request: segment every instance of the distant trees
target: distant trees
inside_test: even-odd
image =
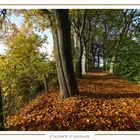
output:
[[[138,33],[140,21],[140,14],[139,10],[135,9],[130,9],[112,10],[100,10],[89,10],[91,9],[86,10],[81,9],[79,10],[71,10],[71,19],[73,30],[77,29],[79,32],[80,30],[79,26],[84,28],[84,29],[81,36],[82,47],[80,47],[83,51],[85,48],[85,52],[86,53],[82,54],[82,57],[86,56],[86,68],[91,71],[96,69],[97,68],[101,67],[108,73],[113,74],[114,72],[114,66],[117,60],[117,56],[119,52],[120,49],[130,40],[134,40],[136,41],[138,37],[136,34]],[[84,26],[82,21],[82,19],[84,19]],[[86,15],[82,14],[85,11]],[[79,62],[83,64],[83,61]],[[77,61],[78,63],[78,59],[77,57]],[[85,70],[80,69],[83,71]],[[73,35],[74,37],[74,32]]]
[[[107,72],[111,73],[114,73],[114,66],[116,62],[117,56],[117,55],[119,51],[127,41],[125,41],[129,39],[128,38],[133,40],[134,36],[132,36],[134,30],[137,30],[137,26],[139,26],[139,20],[138,15],[139,17],[139,11],[136,9],[127,9],[123,10],[120,10],[118,13],[117,10],[114,16],[115,17],[114,20],[116,19],[115,28],[112,26],[112,31],[114,34],[113,40],[109,41],[115,42],[112,44],[114,45],[112,49],[113,50],[109,52],[108,55],[110,54],[111,58],[110,57],[109,71]],[[115,15],[119,15],[118,17]],[[135,23],[135,27],[133,26]],[[111,32],[110,30],[109,33]]]
[[[84,56],[83,54],[85,47],[84,49],[83,37],[85,28],[86,18],[86,10],[71,10],[71,25],[73,28],[73,36],[76,53],[76,74],[77,78],[82,78],[83,71],[84,71],[86,70],[82,69],[82,57]]]

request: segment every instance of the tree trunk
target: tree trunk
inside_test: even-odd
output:
[[[109,71],[109,74],[113,74],[114,72],[114,67],[115,55],[114,55],[111,60]]]
[[[73,37],[74,45],[73,43],[75,52],[74,57],[74,70],[76,74],[77,59],[78,49],[78,47],[77,34],[78,33],[74,33]]]
[[[105,72],[108,73],[108,58],[106,61],[105,68]]]
[[[93,43],[91,47],[92,60],[92,71],[95,70],[95,66],[96,58],[95,59],[96,48],[95,50]]]
[[[80,36],[79,35],[77,41],[78,39],[78,52],[77,56],[76,69],[76,74],[77,78],[82,78],[82,62],[83,48],[82,41]]]
[[[84,9],[80,12],[82,12],[81,15],[83,16],[79,16],[80,14],[75,18],[77,19],[73,22],[72,26],[73,25],[77,38],[77,44],[78,48],[77,46],[78,50],[77,55],[76,70],[76,74],[77,78],[82,78],[82,63],[83,49],[83,45],[82,40],[83,42],[82,38],[83,40],[83,35],[86,23],[85,24],[86,20],[86,10]]]
[[[90,71],[90,65],[89,62],[90,64],[89,60],[90,62],[89,57],[89,48],[87,46],[86,51],[86,73]]]
[[[49,92],[49,88],[46,75],[44,73],[44,90],[45,92]]]
[[[108,72],[108,59],[104,58],[103,59],[103,69],[107,74]]]
[[[68,18],[68,10],[62,9],[64,10],[57,9],[52,11],[54,12],[54,18],[52,30],[53,32],[53,36],[55,52],[56,61],[57,71],[59,83],[61,95],[60,97],[63,98],[61,99],[65,98],[79,94],[78,93],[78,91],[76,79],[74,72],[72,60],[71,47],[71,35],[70,26],[70,22]]]
[[[100,55],[99,50],[98,48],[97,57],[97,67],[99,70],[100,66]]]
[[[107,60],[104,48],[103,49],[103,69],[106,73],[107,71],[106,72],[107,68],[106,70],[107,67]]]
[[[84,47],[83,51],[82,62],[82,74],[86,74],[86,52]]]
[[[1,89],[2,91],[1,86],[0,84],[0,131],[4,130],[4,126],[3,117],[3,110],[2,97],[2,93]]]

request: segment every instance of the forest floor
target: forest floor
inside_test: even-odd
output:
[[[7,129],[12,130],[54,130],[52,131],[59,130],[95,130],[93,131],[102,130],[124,130],[131,131],[140,130],[140,86],[130,83],[126,80],[122,80],[113,75],[107,75],[101,72],[94,73],[87,73],[82,80],[78,80],[78,85],[80,93],[78,96],[73,97],[62,100],[59,99],[59,90],[57,89],[53,90],[49,93],[42,94],[34,100],[30,102],[27,106],[22,109],[20,113],[11,116],[7,118],[7,122],[5,125]]]

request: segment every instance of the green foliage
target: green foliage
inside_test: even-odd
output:
[[[127,46],[126,46],[120,49],[114,69],[115,69],[115,73],[126,79],[130,81],[134,81],[135,82],[140,83],[140,57],[137,56],[140,56],[140,46],[136,45],[129,45]]]
[[[23,32],[19,32],[15,37],[10,36],[6,43],[8,50],[6,54],[0,57],[0,73],[1,71],[0,79],[2,82],[2,88],[4,107],[4,112],[7,116],[7,114],[11,114],[18,110],[19,108],[38,95],[38,93],[44,90],[44,84],[43,84],[45,76],[46,74],[47,79],[47,83],[50,85],[54,84],[56,79],[56,72],[55,63],[49,60],[47,60],[46,55],[45,53],[40,53],[39,49],[42,47],[44,42],[46,42],[46,37],[42,38],[36,34],[32,32],[28,33],[28,35]]]
[[[53,86],[57,84],[58,82],[57,76],[56,65],[55,61],[50,61],[49,62],[48,61],[46,65],[46,69],[45,73],[46,71],[46,76],[49,82],[49,84],[48,82],[49,86]]]

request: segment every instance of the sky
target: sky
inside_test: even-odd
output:
[[[43,44],[44,47],[40,50],[42,51],[40,52],[47,51],[49,56],[50,56],[52,51],[53,45],[53,41],[52,34],[50,29],[48,29],[43,32],[44,33],[37,32],[35,32],[41,36],[46,35],[47,35],[48,39],[47,43],[48,41],[48,43]],[[11,22],[11,23],[15,23],[16,24],[19,29],[23,21],[23,17],[21,16],[16,17],[15,15],[11,15],[9,18]],[[2,43],[0,41],[0,54],[1,54],[5,53],[5,49],[6,49]]]

